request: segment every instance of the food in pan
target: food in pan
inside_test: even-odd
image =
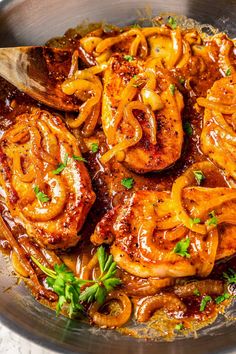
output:
[[[10,255],[15,272],[30,288],[36,299],[60,313],[105,328],[118,328],[123,333],[146,337],[151,328],[152,340],[164,333],[168,338],[179,333],[188,334],[213,322],[232,302],[235,294],[236,272],[235,254],[236,250],[236,135],[235,131],[236,105],[236,42],[223,33],[206,34],[198,28],[183,28],[173,16],[156,21],[152,27],[142,27],[136,24],[125,28],[98,24],[82,35],[79,30],[69,30],[63,37],[49,41],[46,45],[71,50],[72,56],[70,71],[60,70],[65,74],[59,88],[66,95],[75,97],[80,103],[80,112],[57,112],[28,97],[1,80],[1,137],[0,141],[1,227],[1,249]]]

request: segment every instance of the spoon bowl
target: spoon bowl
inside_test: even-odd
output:
[[[71,63],[72,52],[68,50],[38,46],[29,46],[25,47],[0,48],[0,76],[1,76],[16,87],[21,91],[27,94],[36,100],[50,107],[64,111],[78,111],[80,106],[78,99],[75,98],[77,97],[65,95],[61,90],[60,85],[67,77],[70,69]]]

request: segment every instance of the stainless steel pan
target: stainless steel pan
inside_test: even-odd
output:
[[[129,354],[134,353],[141,354],[146,353],[151,354],[214,353],[233,353],[236,346],[235,324],[208,330],[208,334],[200,334],[199,339],[180,339],[171,343],[155,343],[122,336],[115,332],[95,329],[75,321],[71,321],[62,317],[56,318],[55,313],[35,302],[23,284],[17,286],[15,277],[11,274],[10,263],[0,254],[0,315],[2,322],[20,334],[42,345],[64,353],[101,354]],[[0,46],[33,45],[42,44],[51,37],[62,34],[67,29],[76,25],[86,19],[97,22],[103,20],[118,24],[125,24],[133,22],[139,16],[137,10],[146,11],[147,7],[153,10],[153,15],[162,12],[173,12],[191,17],[203,23],[209,23],[221,30],[225,30],[232,36],[236,37],[236,0],[156,0],[147,2],[143,0],[60,0],[0,0]]]

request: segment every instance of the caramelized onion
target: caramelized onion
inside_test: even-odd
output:
[[[201,295],[206,295],[204,294],[211,295],[221,295],[224,291],[224,286],[222,281],[218,280],[217,280],[205,279],[207,280],[194,281],[183,285],[179,285],[174,287],[174,292],[176,295],[184,298],[185,297],[193,296],[194,295],[194,291],[197,290],[199,291]]]
[[[106,315],[99,312],[100,305],[96,302],[92,304],[89,311],[89,315],[92,319],[93,322],[100,327],[111,328],[120,327],[126,323],[130,318],[132,311],[132,307],[131,302],[127,295],[121,291],[119,290],[115,290],[107,296],[105,304],[111,300],[115,300],[120,303],[121,307],[122,308],[120,313],[116,315],[112,315],[110,314]]]
[[[137,315],[137,321],[140,322],[147,322],[153,314],[156,311],[162,308],[163,308],[168,311],[173,312],[186,312],[186,307],[183,303],[176,295],[170,293],[166,293],[164,294],[146,298],[141,304],[138,308]]]

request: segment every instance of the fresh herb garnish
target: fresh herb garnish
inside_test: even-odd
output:
[[[207,225],[209,226],[213,225],[216,226],[218,222],[218,220],[215,214],[215,211],[214,210],[209,213],[210,219],[207,220]]]
[[[200,310],[202,313],[205,309],[208,302],[212,301],[212,300],[211,296],[207,295],[203,297],[200,305]]]
[[[129,55],[124,55],[123,57],[126,61],[130,62],[134,60],[133,56]]]
[[[232,296],[228,293],[225,293],[219,296],[215,299],[216,304],[218,304],[226,300],[227,299],[228,299]]]
[[[65,168],[67,166],[68,158],[68,154],[66,153],[64,158],[64,162],[62,164],[62,162],[58,164],[57,169],[52,171],[53,173],[53,174],[57,175],[61,173]]]
[[[226,76],[230,76],[231,74],[231,68],[230,67],[226,70],[225,74]]]
[[[200,186],[202,182],[205,178],[205,177],[202,171],[200,170],[196,171],[193,171],[193,173],[198,185]]]
[[[177,22],[175,18],[171,16],[168,16],[168,23],[172,29],[176,29],[177,27]]]
[[[121,280],[115,277],[116,271],[116,264],[113,260],[112,255],[108,256],[105,251],[105,250],[102,246],[98,248],[97,253],[98,259],[101,275],[94,281],[92,285],[88,287],[81,293],[79,297],[80,301],[85,301],[90,302],[95,301],[99,303],[99,304],[103,304],[108,293],[116,286],[121,284]]]
[[[195,224],[199,224],[201,221],[201,219],[199,218],[194,218],[190,220],[190,223],[191,227]]]
[[[34,191],[38,200],[42,203],[48,202],[50,199],[46,194],[41,191],[40,190],[38,186],[35,186],[34,189]]]
[[[116,271],[116,264],[113,260],[112,255],[108,256],[105,251],[102,245],[97,251],[97,255],[101,274],[96,280],[85,280],[77,278],[64,264],[54,266],[54,270],[48,268],[44,266],[33,257],[31,257],[34,262],[47,276],[46,281],[49,287],[59,296],[56,310],[58,315],[61,311],[64,304],[68,304],[68,313],[70,317],[79,314],[83,309],[81,302],[90,302],[95,301],[102,305],[108,293],[115,287],[121,283],[120,279],[115,277]]]
[[[172,95],[176,94],[175,93],[175,85],[174,84],[170,84],[169,87],[169,89]]]
[[[228,284],[235,284],[236,282],[236,272],[231,268],[229,268],[227,273],[225,272],[223,273],[223,277],[227,280]]]
[[[66,268],[65,264],[58,265],[57,263],[54,267],[54,270],[48,268],[42,265],[38,260],[31,256],[32,259],[37,266],[47,275],[46,281],[49,287],[53,289],[53,290],[58,296],[58,300],[56,308],[56,314],[58,315],[61,311],[64,304],[68,304],[68,314],[70,318],[74,315],[78,315],[83,309],[82,305],[79,302],[80,288],[81,284],[79,279],[75,278],[74,274]],[[87,281],[82,280],[82,284]]]
[[[134,28],[140,28],[142,27],[138,24],[133,24],[129,27]]]
[[[190,245],[190,238],[185,238],[187,239],[183,239],[176,244],[173,250],[174,253],[179,255],[183,257],[190,258],[190,254],[188,253],[188,249]]]
[[[185,79],[181,77],[179,79],[180,84],[184,84],[185,83]]]
[[[99,145],[96,143],[92,143],[91,146],[91,150],[94,154],[95,153],[99,150]]]
[[[175,326],[175,330],[177,330],[178,331],[183,329],[184,327],[183,323],[180,323]]]
[[[193,293],[195,296],[199,296],[202,294],[200,292],[196,287],[193,292]]]
[[[184,124],[184,127],[183,127],[186,134],[190,136],[193,134],[193,129],[191,125],[187,120]]]
[[[134,183],[134,179],[129,177],[130,178],[123,178],[121,181],[121,183],[125,188],[130,189],[132,188]]]
[[[87,160],[81,156],[78,156],[74,155],[72,156],[74,160],[82,162],[81,161],[83,162],[87,162]]]

